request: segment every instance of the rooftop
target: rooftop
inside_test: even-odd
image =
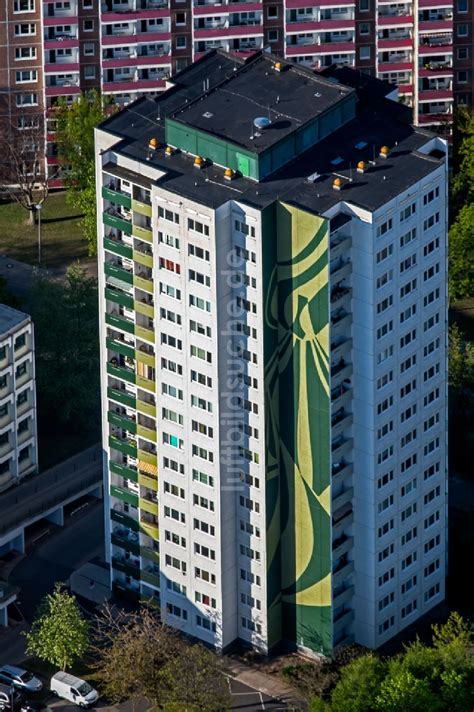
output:
[[[30,317],[29,315],[12,308],[4,304],[0,304],[0,338],[5,337],[10,331],[14,331],[20,325],[29,321]]]
[[[427,131],[416,128],[407,123],[406,108],[385,98],[385,88],[374,95],[366,89],[362,96],[358,88],[361,82],[356,71],[345,69],[344,76],[348,83],[353,72],[358,101],[356,117],[259,183],[238,175],[230,182],[225,180],[221,166],[210,164],[200,171],[194,167],[194,156],[178,151],[171,156],[165,156],[165,117],[175,112],[188,101],[192,110],[194,98],[203,94],[204,82],[209,78],[210,86],[204,99],[195,106],[203,106],[213,94],[213,87],[225,82],[223,86],[242,87],[247,86],[246,112],[251,104],[249,87],[256,75],[260,80],[265,74],[263,68],[282,60],[263,53],[247,60],[237,60],[221,51],[213,51],[173,78],[174,86],[153,100],[143,97],[104,122],[100,128],[117,136],[113,151],[167,173],[155,182],[171,192],[215,209],[230,199],[239,200],[260,209],[279,199],[294,203],[305,209],[321,214],[344,199],[370,211],[374,211],[436,169],[444,160],[444,154],[435,151],[428,155],[418,150],[434,137]],[[228,136],[234,142],[233,125],[247,126],[250,137],[250,121],[241,122],[241,98],[217,89],[218,102],[228,98]],[[272,82],[302,71],[306,83],[302,91],[314,86],[311,73],[292,65],[277,77],[272,74]],[[328,92],[353,91],[337,82],[341,75],[334,71],[336,81],[316,76],[316,83],[323,80]],[[335,176],[343,177],[343,187],[339,192],[332,188]],[[150,154],[147,142],[155,137],[161,146]],[[382,145],[391,149],[388,158],[378,157]],[[294,107],[294,119],[303,120],[303,108]],[[364,173],[356,173],[358,161],[365,161],[367,169]],[[258,106],[257,116],[266,113]],[[311,107],[313,117],[319,105]]]
[[[172,118],[186,125],[240,145],[254,152],[259,153],[311,122],[354,92],[352,88],[331,81],[295,64],[278,61],[271,55],[262,52],[255,60],[240,67],[233,66],[230,75],[191,102],[186,98],[182,106],[171,114]],[[269,123],[268,128],[258,131],[253,122],[259,117],[266,119]]]

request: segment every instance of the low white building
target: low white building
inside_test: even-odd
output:
[[[23,477],[36,471],[38,464],[34,346],[33,325],[30,316],[5,305],[0,305],[0,491],[20,482]]]
[[[446,232],[447,150],[444,140],[406,124],[403,108],[360,86],[360,75],[353,75],[355,89],[263,53],[245,62],[215,52],[177,75],[172,86],[154,101],[142,99],[103,123],[96,132],[103,423],[107,537],[114,591],[135,598],[155,596],[167,622],[223,650],[238,640],[265,651],[281,642],[324,654],[352,641],[376,648],[443,599],[446,551]]]

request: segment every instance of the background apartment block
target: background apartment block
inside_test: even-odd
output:
[[[472,26],[472,0],[317,0],[260,0],[256,2],[216,2],[210,0],[40,0],[5,0],[0,6],[0,119],[21,127],[31,121],[42,123],[47,113],[47,160],[51,172],[56,173],[58,161],[54,141],[54,106],[60,95],[71,101],[84,89],[99,88],[122,106],[143,94],[151,96],[164,89],[168,78],[211,49],[220,48],[244,57],[264,47],[317,70],[341,63],[399,85],[400,98],[414,107],[414,123],[442,129],[452,118],[453,103],[472,106],[474,41]],[[51,185],[61,185],[59,174]]]
[[[222,649],[238,638],[264,651],[282,641],[324,653],[352,640],[376,648],[443,599],[446,550],[446,142],[404,122],[405,109],[383,97],[376,79],[371,92],[357,94],[358,74],[346,69],[344,85],[264,53],[243,63],[217,51],[177,75],[174,86],[153,102],[142,98],[105,122],[96,133],[103,422],[107,537],[114,590],[133,598],[155,596],[168,622]]]
[[[37,470],[38,457],[37,450],[34,344],[33,326],[30,316],[4,305],[0,305],[0,492]]]

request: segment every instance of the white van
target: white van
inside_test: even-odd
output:
[[[65,672],[58,672],[51,677],[50,690],[56,695],[72,702],[79,706],[86,708],[95,703],[98,699],[98,692],[83,680]]]

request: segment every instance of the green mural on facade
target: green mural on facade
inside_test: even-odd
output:
[[[318,652],[330,653],[332,645],[331,582],[330,459],[329,326],[328,265],[328,221],[285,203],[279,202],[263,214],[263,245],[265,298],[265,375],[267,470],[266,482],[269,644],[273,646],[281,637]]]

